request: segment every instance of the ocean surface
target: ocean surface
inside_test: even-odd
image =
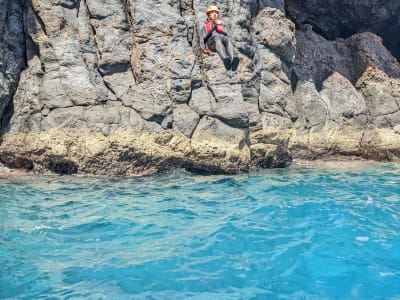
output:
[[[297,167],[231,176],[203,176],[177,171],[155,176],[131,179],[35,176],[0,178],[0,299],[400,299],[400,165],[373,163],[349,168],[321,168]]]

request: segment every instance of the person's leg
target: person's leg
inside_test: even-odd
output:
[[[227,36],[223,36],[223,40],[224,46],[226,50],[226,52],[230,59],[232,61],[234,57],[234,47],[231,41]]]
[[[224,36],[224,46],[226,47],[226,51],[230,59],[231,65],[232,70],[235,71],[237,70],[239,63],[239,59],[235,54],[235,50],[233,44],[230,39],[226,36]]]
[[[222,60],[228,57],[224,46],[220,36],[215,36],[214,39],[215,43],[215,47],[217,52],[221,58]]]
[[[215,38],[214,36],[216,50],[219,55],[223,61],[224,64],[227,70],[228,68],[228,71],[231,67],[231,60],[226,51],[225,46],[222,39],[224,36],[220,35],[215,35]]]

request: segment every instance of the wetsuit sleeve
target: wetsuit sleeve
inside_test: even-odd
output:
[[[220,34],[223,34],[227,36],[228,36],[228,34],[226,28],[225,23],[222,19],[221,21],[223,29],[223,32]]]

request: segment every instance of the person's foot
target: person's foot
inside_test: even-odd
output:
[[[231,69],[231,62],[229,58],[225,58],[224,60],[223,58],[223,62],[226,69],[229,70]]]
[[[239,59],[238,57],[234,57],[232,60],[231,65],[232,71],[236,71],[239,65]]]

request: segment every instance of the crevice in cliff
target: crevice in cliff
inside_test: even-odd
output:
[[[0,127],[1,125],[0,135],[5,133],[9,132],[11,128],[10,127],[11,120],[13,116],[15,111],[14,107],[14,103],[15,102],[11,101],[10,102],[6,108],[5,109],[3,116],[0,121]],[[14,94],[11,96],[14,97],[15,93],[14,91]]]
[[[97,41],[96,33],[96,29],[94,25],[93,26],[93,22],[95,19],[90,10],[88,5],[87,4],[86,0],[82,0],[84,1],[88,16],[89,16],[89,25],[92,31],[94,43],[96,44],[96,48],[98,56],[98,59],[100,59],[101,55]]]
[[[9,9],[9,5],[8,1],[5,1],[3,4],[3,8],[1,13],[0,26],[0,39],[1,43],[3,41],[3,37],[5,33],[5,29],[8,19]]]
[[[87,4],[86,0],[83,0],[89,17],[89,25],[92,31],[93,36],[93,40],[96,46],[96,49],[98,56],[99,63],[102,57],[102,53],[98,44],[97,39],[97,32],[94,24],[93,23],[94,19],[95,21],[96,19],[91,12],[88,5]],[[112,95],[114,95],[116,99],[120,99],[117,96],[115,92],[110,86],[104,79],[104,73],[102,70],[102,66],[100,66],[100,62],[97,66],[97,70],[105,87],[109,90]]]
[[[81,2],[81,0],[78,0],[76,6],[76,12],[77,10],[76,17],[78,18],[80,10]]]
[[[2,78],[2,89],[0,89],[0,135],[9,130],[11,117],[14,115],[14,96],[16,92],[20,81],[21,75],[27,64],[27,51],[25,43],[24,13],[26,6],[24,2],[13,2],[5,1],[2,19],[0,19],[1,29],[0,41],[4,47],[1,52],[2,56],[0,59],[0,74]]]
[[[179,12],[181,17],[185,17],[184,16],[183,14],[184,10],[182,6],[182,1],[180,0],[178,4]]]
[[[29,7],[30,7],[33,14],[35,15],[36,19],[38,22],[45,35],[48,36],[47,29],[46,31],[46,26],[39,13],[34,9],[34,5],[32,4],[32,0],[30,0],[29,3]]]
[[[136,82],[138,82],[138,75],[136,74],[132,65],[132,62],[134,54],[134,50],[137,45],[134,28],[135,28],[134,18],[132,14],[134,9],[131,3],[131,0],[126,0],[125,3],[125,15],[130,25],[131,41],[132,42],[130,54],[130,70],[135,81]]]
[[[24,28],[26,44],[26,59],[27,63],[36,55],[39,59],[41,61],[41,56],[40,49],[39,45],[35,42],[31,36],[28,31],[29,26],[33,26],[29,24],[28,23],[29,14],[32,13],[35,18],[35,20],[39,23],[40,27],[40,28],[47,37],[46,27],[43,21],[39,15],[34,9],[32,4],[30,0],[26,7],[24,13]],[[41,70],[43,75],[47,71],[43,62],[41,62],[41,63]]]

